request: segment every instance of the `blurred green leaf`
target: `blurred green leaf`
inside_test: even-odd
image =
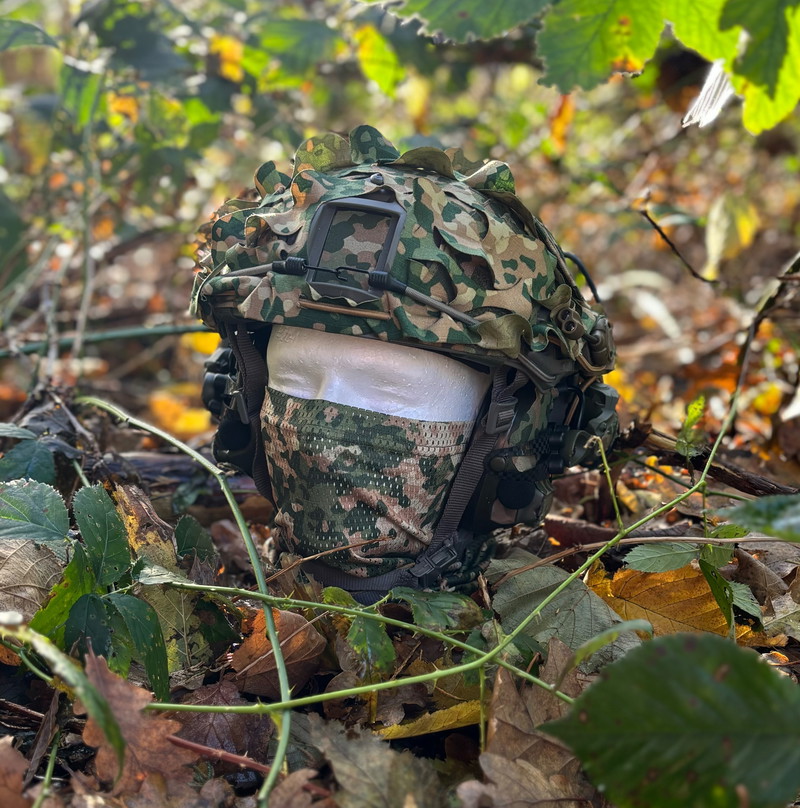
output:
[[[734,507],[722,510],[719,514],[751,530],[759,531],[794,542],[800,542],[800,494],[767,496]]]
[[[625,559],[626,566],[632,569],[647,572],[664,572],[681,568],[699,556],[700,551],[697,545],[683,542],[650,543],[635,547],[626,554]]]
[[[474,39],[489,39],[498,37],[539,15],[551,4],[552,0],[505,0],[501,2],[487,3],[480,0],[463,0],[455,6],[451,0],[405,0],[400,5],[391,5],[391,12],[405,18],[411,17],[423,20],[422,32],[430,34],[441,33],[446,37],[461,43]],[[379,0],[362,0],[366,2],[379,2]]]
[[[26,440],[8,450],[0,460],[0,481],[9,481],[17,479],[29,479],[52,485],[56,479],[56,472],[54,459],[51,451],[43,444],[34,440]]]
[[[0,52],[19,47],[38,46],[58,47],[58,43],[39,27],[30,23],[14,20],[0,19]]]
[[[791,802],[800,787],[800,689],[761,662],[756,654],[718,636],[678,634],[646,642],[606,669],[602,678],[588,688],[576,701],[567,717],[544,725],[541,729],[567,743],[579,757],[594,784],[619,808],[647,805],[656,808],[740,808],[743,792],[750,808],[779,807]]]
[[[67,510],[61,497],[55,489],[44,483],[26,480],[17,480],[0,483],[0,538],[23,538],[50,543],[53,551],[62,558],[66,549],[65,540],[69,530],[69,520]]]
[[[372,24],[359,27],[355,34],[355,38],[357,45],[357,56],[360,68],[366,78],[375,82],[382,92],[388,96],[393,97],[396,86],[404,77],[405,71],[389,41]]]
[[[61,69],[60,76],[60,90],[64,108],[70,115],[79,130],[83,129],[93,118],[97,111],[103,79],[102,75],[75,67],[69,64],[64,64]]]
[[[703,416],[705,409],[705,397],[701,394],[694,399],[687,407],[686,418],[679,432],[676,442],[676,451],[688,459],[692,458],[701,452],[704,439],[703,433],[694,428]]]
[[[696,51],[710,61],[722,58],[731,63],[737,52],[740,31],[736,28],[721,31],[719,23],[723,7],[728,0],[664,0],[664,14],[671,24],[674,34],[686,47]]]
[[[588,90],[607,80],[613,72],[639,72],[653,55],[664,26],[661,0],[562,0],[544,17],[544,27],[537,40],[537,48],[546,65],[546,72],[540,82],[548,86],[555,86],[563,93],[568,93],[576,86]]]
[[[73,499],[73,511],[99,586],[107,586],[117,581],[131,566],[131,557],[125,527],[116,507],[101,485],[79,489]]]
[[[13,438],[21,440],[34,439],[38,436],[30,430],[13,424],[4,423],[0,423],[0,438]]]
[[[108,596],[107,601],[119,614],[124,622],[133,647],[135,658],[142,662],[157,700],[165,701],[169,699],[169,678],[166,647],[157,614],[149,604],[131,595],[121,592],[115,592]]]

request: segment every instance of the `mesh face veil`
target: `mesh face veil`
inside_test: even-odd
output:
[[[374,128],[361,125],[346,138],[331,133],[310,139],[298,149],[291,178],[268,162],[255,173],[260,203],[228,202],[207,229],[207,247],[193,291],[193,310],[224,337],[226,347],[209,360],[203,398],[222,419],[214,448],[218,457],[252,474],[261,491],[280,500],[286,489],[269,480],[260,419],[266,384],[264,355],[272,325],[280,324],[432,350],[488,370],[492,386],[466,446],[457,456],[458,467],[441,493],[444,504],[432,533],[387,573],[386,565],[372,564],[357,582],[332,557],[305,565],[317,578],[359,592],[365,601],[396,585],[427,586],[469,580],[485,557],[485,539],[493,528],[518,522],[540,522],[552,498],[551,477],[570,465],[595,463],[598,439],[608,448],[617,433],[616,392],[601,380],[614,365],[614,348],[608,321],[587,304],[567,269],[564,256],[552,235],[515,195],[513,177],[505,163],[470,164],[457,152],[424,147],[401,154]],[[306,534],[305,555],[316,549]],[[359,538],[356,530],[343,544]]]

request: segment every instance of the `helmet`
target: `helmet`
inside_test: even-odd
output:
[[[570,465],[592,465],[599,457],[598,441],[608,448],[617,434],[616,392],[600,379],[614,364],[614,347],[608,320],[587,304],[567,268],[564,255],[552,235],[515,195],[513,176],[505,163],[470,164],[459,151],[422,147],[402,153],[371,126],[359,126],[346,137],[331,133],[311,138],[298,149],[291,178],[266,162],[254,176],[260,202],[230,201],[207,229],[207,246],[193,289],[193,311],[226,338],[227,346],[209,361],[203,398],[222,420],[215,444],[216,457],[248,471],[267,494],[258,429],[253,428],[264,391],[264,350],[272,324],[283,324],[381,340],[434,351],[491,369],[493,389],[453,486],[436,536],[413,581],[428,586],[453,560],[461,534],[486,535],[494,528],[519,522],[539,523],[553,499],[550,479]]]

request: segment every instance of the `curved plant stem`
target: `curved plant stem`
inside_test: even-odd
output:
[[[56,732],[51,748],[47,766],[42,783],[41,791],[30,808],[41,808],[47,798],[50,794],[50,788],[54,772],[60,736],[60,732]]]
[[[164,431],[125,412],[115,406],[96,397],[77,397],[76,403],[99,408],[108,412],[120,420],[161,438],[191,457],[215,477],[231,509],[238,527],[243,537],[260,595],[264,597],[270,597],[262,562],[246,522],[223,473],[217,466],[198,452]],[[277,722],[279,737],[275,760],[259,794],[259,802],[266,804],[267,797],[280,774],[288,747],[291,722],[291,714],[287,709]],[[268,636],[274,652],[282,703],[290,701],[290,686],[274,619],[271,608],[264,608]]]

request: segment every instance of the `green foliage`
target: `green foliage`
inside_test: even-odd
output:
[[[131,561],[124,524],[109,496],[101,486],[97,485],[92,487],[80,489],[73,498],[73,512],[84,542],[89,560],[94,571],[97,584],[102,587],[116,583],[130,567]]]
[[[63,558],[66,547],[65,543],[69,529],[69,517],[63,501],[57,491],[49,485],[31,480],[15,480],[0,483],[0,539],[13,538],[23,538],[47,543],[56,554]]]
[[[55,463],[52,451],[48,447],[36,440],[24,440],[6,452],[0,460],[0,481],[6,482],[19,479],[28,479],[52,485],[56,482],[56,474]]]
[[[743,792],[752,808],[778,808],[792,801],[800,787],[800,692],[795,684],[764,665],[755,654],[715,635],[675,635],[648,641],[605,669],[603,677],[578,698],[566,718],[544,725],[544,730],[570,745],[583,762],[591,779],[618,808],[647,805],[659,808],[739,808]]]
[[[15,20],[0,19],[0,52],[13,48],[31,46],[41,46],[58,47],[58,43],[38,26],[28,23]]]
[[[705,396],[699,395],[687,407],[686,419],[679,432],[676,442],[676,451],[688,459],[697,456],[705,445],[705,439],[703,433],[695,428],[704,414],[706,402]]]
[[[651,544],[644,544],[635,547],[626,554],[625,559],[626,565],[632,569],[647,572],[664,572],[681,568],[699,556],[700,550],[696,545],[684,542],[662,542]]]
[[[450,629],[469,630],[483,621],[483,612],[471,598],[457,593],[437,591],[428,592],[402,587],[397,587],[391,591],[392,598],[407,602],[411,607],[414,624],[426,628],[437,631],[444,631]]]
[[[722,515],[749,530],[757,530],[793,542],[800,542],[800,495],[787,495],[766,496],[723,511]]]
[[[195,518],[189,515],[183,515],[175,526],[175,534],[176,548],[178,556],[193,554],[201,561],[209,561],[217,555],[216,550],[210,535]]]

